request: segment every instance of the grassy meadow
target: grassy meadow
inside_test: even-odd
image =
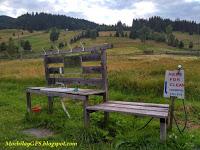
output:
[[[151,118],[145,117],[138,117],[116,113],[111,113],[109,123],[106,128],[102,128],[103,113],[99,112],[91,114],[91,126],[88,130],[83,127],[82,104],[80,101],[74,101],[66,100],[65,102],[71,116],[71,120],[67,117],[62,109],[59,99],[56,99],[54,105],[54,111],[52,115],[47,114],[47,98],[42,96],[33,96],[32,105],[42,105],[42,112],[38,114],[27,115],[26,111],[25,88],[31,86],[45,86],[43,62],[43,58],[18,60],[0,60],[0,145],[1,149],[10,149],[4,145],[6,141],[25,141],[46,140],[50,142],[59,142],[63,141],[72,142],[77,142],[77,147],[68,147],[69,149],[86,150],[84,149],[93,150],[115,150],[113,149],[126,150],[134,149],[163,150],[180,149],[185,150],[196,149],[200,149],[200,69],[198,69],[200,65],[200,57],[164,55],[142,55],[137,53],[146,49],[158,51],[165,49],[173,49],[165,44],[149,41],[144,45],[138,40],[134,40],[126,38],[120,38],[105,36],[99,36],[96,40],[86,39],[82,39],[87,47],[107,43],[113,43],[114,48],[107,51],[109,90],[109,100],[115,100],[134,101],[160,103],[171,103],[168,99],[163,98],[163,89],[165,70],[172,70],[176,69],[178,64],[182,64],[185,70],[186,108],[188,115],[188,123],[185,131],[182,136],[173,124],[173,129],[168,135],[166,144],[160,143],[159,136],[159,120],[154,119],[147,127],[142,130],[137,130],[142,126]],[[23,134],[22,129],[33,128],[44,128],[51,129],[56,135],[40,139]],[[182,101],[176,99],[175,110],[175,114],[180,126],[183,127],[184,123],[184,115]],[[97,97],[91,97],[89,104],[100,103],[101,99]],[[39,34],[32,37],[24,37],[40,42],[36,37],[41,35]],[[26,147],[15,147],[15,149],[27,149]],[[81,45],[78,42],[72,45],[73,47]],[[53,149],[49,147],[40,147],[40,149]],[[38,149],[38,147],[31,147],[30,149]],[[57,149],[67,149],[62,146]],[[72,34],[76,34],[72,30]]]
[[[2,42],[6,42],[11,38],[15,40],[16,44],[18,44],[18,36],[19,34],[19,39],[24,40],[29,40],[32,46],[32,51],[35,53],[44,51],[41,49],[49,50],[53,44],[51,43],[49,38],[50,34],[48,31],[35,31],[32,33],[28,32],[28,31],[12,29],[6,29],[4,30],[0,30],[0,43]],[[60,33],[58,41],[57,40],[55,44],[56,44],[58,48],[58,44],[61,42],[65,42],[65,43],[69,42],[69,39],[81,32],[79,31],[68,31],[60,30]],[[62,49],[69,49],[67,46]]]
[[[188,33],[174,32],[175,37],[178,38],[178,39],[183,41],[186,48],[187,47],[188,48],[190,40],[192,43],[193,41],[193,47],[194,45],[193,49],[198,49],[199,51],[200,47],[200,35],[196,34],[190,35]]]

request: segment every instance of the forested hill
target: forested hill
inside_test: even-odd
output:
[[[144,26],[148,27],[154,31],[157,32],[165,32],[166,27],[169,25],[171,25],[174,31],[187,32],[191,34],[195,33],[199,34],[200,32],[200,24],[195,22],[196,21],[190,21],[177,19],[174,21],[173,21],[169,19],[164,19],[158,16],[155,16],[148,19],[133,19],[132,28],[132,30],[137,31],[138,31]]]
[[[63,15],[55,15],[43,13],[34,13],[30,14],[29,13],[22,15],[17,18],[13,18],[6,16],[0,16],[0,29],[13,28],[17,28],[29,30],[44,30],[48,29],[52,27],[56,27],[62,29],[68,29],[72,30],[83,29],[89,29],[87,28],[93,29],[98,27],[99,25],[93,22],[87,21],[88,20],[74,18]]]
[[[56,27],[60,29],[78,30],[81,29],[96,29],[100,31],[113,31],[118,29],[117,25],[100,25],[96,23],[82,19],[79,19],[70,17],[63,15],[58,15],[43,13],[34,13],[30,14],[28,13],[23,15],[22,15],[17,18],[13,18],[8,16],[0,16],[0,29],[9,29],[16,28],[23,29],[31,31],[34,30],[46,30],[53,27]],[[170,25],[172,26],[174,31],[179,31],[184,32],[195,33],[199,34],[200,32],[200,24],[193,21],[182,20],[176,19],[178,20],[173,21],[169,19],[164,19],[158,16],[155,16],[148,19],[133,19],[133,22],[132,27],[129,27],[124,24],[121,23],[123,29],[126,30],[130,30],[133,32],[131,33],[137,32],[144,26],[148,27],[152,30],[156,32],[165,32],[166,27]]]

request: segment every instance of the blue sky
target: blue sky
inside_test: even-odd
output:
[[[73,17],[85,19],[98,23],[113,24],[120,20],[128,25],[132,25],[132,18],[147,18],[153,16],[160,16],[166,18],[175,19],[179,18],[180,19],[194,20],[200,23],[200,0],[0,0],[0,15],[8,15],[14,17],[16,17],[27,12],[43,12],[57,14],[62,14]]]

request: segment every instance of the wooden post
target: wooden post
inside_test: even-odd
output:
[[[31,96],[30,92],[27,91],[26,93],[27,107],[27,112],[30,113],[31,113]]]
[[[102,72],[102,78],[104,83],[103,84],[103,89],[105,90],[105,94],[103,96],[103,102],[107,102],[108,100],[108,86],[107,71],[107,65],[106,61],[107,63],[106,53],[106,49],[102,49],[101,52],[101,64],[103,69]],[[109,117],[109,113],[108,112],[104,112],[104,125],[106,126],[108,122]]]
[[[88,128],[90,125],[90,112],[86,110],[86,116],[84,118],[85,121],[84,122],[85,127]]]
[[[104,126],[107,126],[109,118],[109,113],[108,112],[104,112]],[[106,95],[108,94],[104,94],[103,97],[103,101],[106,102],[107,100],[107,96]]]
[[[170,115],[169,120],[170,118],[169,123],[169,125],[168,128],[170,132],[172,129],[173,124],[174,112],[174,105],[175,97],[172,96],[170,99],[171,99],[170,110]]]
[[[87,112],[86,108],[88,105],[88,101],[89,97],[87,95],[86,98],[83,102],[83,114],[84,122],[84,126],[87,127],[89,123],[89,112]]]
[[[48,64],[48,56],[46,54],[44,57],[44,63],[45,75],[46,83],[49,87],[49,77]]]
[[[166,125],[166,119],[164,118],[160,118],[160,138],[161,142],[165,142],[166,140],[166,132],[167,134]]]
[[[50,115],[53,111],[53,97],[48,97],[48,112]]]

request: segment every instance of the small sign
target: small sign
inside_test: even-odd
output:
[[[164,97],[168,98],[172,97],[170,96],[176,97],[180,99],[184,99],[185,97],[184,80],[184,70],[179,70],[169,71],[167,70],[165,74],[164,91]]]

